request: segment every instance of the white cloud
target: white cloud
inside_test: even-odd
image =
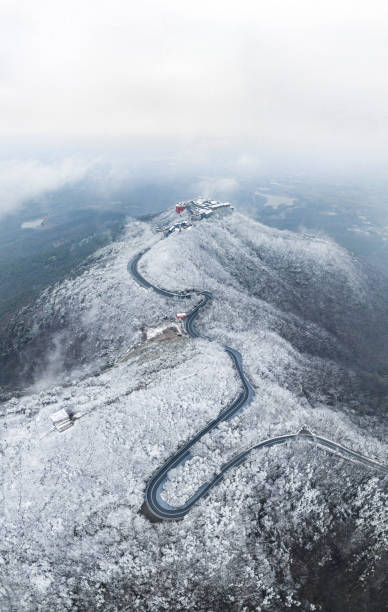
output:
[[[194,186],[193,193],[197,193],[202,196],[208,198],[214,197],[222,195],[226,196],[232,193],[238,189],[239,185],[238,181],[234,178],[203,178]]]
[[[30,199],[38,197],[49,191],[58,189],[83,177],[89,165],[74,158],[69,159],[65,159],[57,163],[44,163],[34,160],[28,160],[24,161],[16,160],[0,161],[0,217],[17,209]]]
[[[146,137],[199,139],[224,138],[232,147],[235,140],[257,144],[261,150],[321,151],[327,156],[343,153],[362,156],[388,154],[388,82],[385,77],[388,55],[386,42],[387,4],[379,0],[347,0],[316,3],[306,0],[246,0],[239,4],[225,0],[191,2],[174,0],[163,3],[153,0],[135,3],[124,0],[105,0],[59,3],[45,0],[5,2],[0,27],[0,46],[4,56],[0,77],[0,130],[6,139],[35,134],[74,139],[103,138],[121,142]]]

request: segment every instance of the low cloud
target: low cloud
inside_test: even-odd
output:
[[[207,179],[202,179],[195,185],[194,189],[194,193],[197,193],[202,196],[207,198],[214,197],[227,196],[232,193],[238,189],[239,185],[238,181],[234,178],[205,178]]]
[[[75,182],[85,176],[90,164],[74,158],[68,158],[55,163],[46,163],[35,160],[14,160],[0,161],[0,218],[19,209],[30,200],[37,198],[48,192]]]
[[[23,1],[1,0],[0,5],[0,51],[2,59],[0,75],[0,127],[2,147],[18,142],[50,140],[61,144],[71,142],[77,146],[140,144],[152,138],[164,143],[167,150],[170,140],[186,143],[220,140],[230,147],[250,148],[263,158],[284,156],[304,169],[313,157],[319,167],[325,162],[334,169],[345,163],[386,164],[388,157],[388,80],[385,76],[388,59],[387,31],[388,13],[384,0],[328,0],[321,2],[306,0],[273,0],[265,3],[251,0],[238,4],[229,0],[198,0],[194,2],[148,0],[140,3],[117,0],[50,2],[46,0]],[[242,166],[251,161],[242,159]]]

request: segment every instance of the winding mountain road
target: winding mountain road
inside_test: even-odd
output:
[[[184,504],[178,507],[171,506],[162,497],[163,488],[168,476],[169,471],[192,458],[190,451],[191,447],[210,431],[217,427],[219,423],[232,419],[236,414],[252,401],[255,392],[244,374],[241,355],[237,350],[225,345],[224,349],[230,356],[242,383],[242,390],[237,397],[229,406],[222,410],[218,417],[211,421],[200,431],[177,451],[151,478],[146,488],[143,509],[147,517],[154,521],[182,519],[199,499],[206,496],[211,488],[218,484],[223,478],[225,473],[244,462],[253,451],[283,444],[298,438],[303,439],[341,457],[376,469],[388,474],[388,467],[374,460],[364,456],[335,442],[319,436],[304,428],[297,433],[291,433],[275,437],[262,441],[238,454],[229,461],[221,466],[221,471],[208,482],[204,483]],[[138,270],[138,264],[142,256],[151,249],[148,248],[137,254],[128,264],[128,271],[139,285],[146,289],[151,289],[160,295],[167,297],[186,298],[196,295],[201,297],[200,302],[193,308],[184,321],[187,334],[192,338],[205,338],[197,332],[194,323],[200,311],[212,298],[211,292],[192,289],[180,292],[174,292],[155,286],[144,278]]]

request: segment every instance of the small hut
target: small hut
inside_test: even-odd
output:
[[[70,428],[74,424],[68,413],[65,409],[62,409],[51,415],[50,416],[50,420],[51,418],[54,428],[59,432],[63,432]]]

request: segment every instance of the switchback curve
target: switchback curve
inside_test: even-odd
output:
[[[243,389],[234,401],[184,445],[155,473],[146,486],[143,510],[147,517],[154,521],[182,519],[197,501],[207,495],[211,489],[222,481],[225,473],[244,462],[253,451],[284,444],[297,438],[304,439],[344,458],[376,469],[388,474],[388,467],[374,460],[364,456],[335,442],[314,434],[306,429],[296,433],[291,433],[264,440],[236,455],[226,463],[222,465],[219,473],[214,476],[212,480],[203,484],[185,503],[178,507],[172,506],[163,500],[161,494],[170,470],[188,461],[192,456],[190,452],[191,447],[210,431],[223,421],[230,420],[245,406],[251,402],[255,393],[243,371],[242,356],[237,350],[225,345],[224,349],[230,356],[242,383]],[[138,270],[138,264],[142,256],[151,249],[148,248],[137,254],[128,264],[128,270],[136,282],[145,289],[152,289],[157,293],[166,297],[185,298],[195,295],[201,296],[201,301],[194,307],[185,320],[185,328],[188,335],[193,338],[202,337],[195,328],[194,323],[199,312],[212,298],[211,292],[192,289],[180,292],[173,292],[154,285],[145,279]]]

